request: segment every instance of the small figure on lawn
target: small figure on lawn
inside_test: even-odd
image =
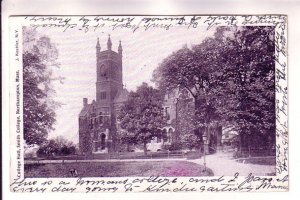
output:
[[[78,175],[77,170],[75,169],[70,169],[71,176],[73,177],[77,177]]]

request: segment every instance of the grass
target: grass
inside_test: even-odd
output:
[[[260,157],[254,158],[256,157],[251,158],[251,157],[249,158],[239,159],[238,162],[243,162],[247,164],[251,164],[264,165],[276,165],[276,161],[275,157]]]
[[[26,160],[36,160],[40,159],[41,160],[45,159],[56,160],[76,160],[97,159],[105,160],[116,159],[147,159],[154,158],[158,159],[171,158],[178,158],[197,159],[202,157],[201,153],[193,151],[187,152],[187,153],[176,151],[172,151],[168,153],[166,152],[160,151],[162,152],[150,152],[146,155],[145,156],[143,152],[121,152],[117,153],[101,154],[94,154],[85,156],[83,155],[79,155],[61,156],[57,156],[46,158],[26,158]]]
[[[70,171],[72,169],[76,169],[78,173],[78,177],[121,177],[134,176],[138,177],[159,176],[173,177],[176,176],[213,176],[213,173],[211,169],[207,169],[204,172],[204,167],[197,164],[184,161],[160,161],[148,162],[133,161],[129,162],[105,162],[77,163],[43,164],[25,164],[24,171],[25,169],[25,177],[29,178],[40,177],[48,178],[49,177],[72,177]]]

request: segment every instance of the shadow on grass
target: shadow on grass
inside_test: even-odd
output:
[[[266,165],[276,165],[276,158],[274,157],[262,157],[254,158],[256,157],[251,158],[252,157],[248,158],[242,158],[237,160],[237,162],[242,163],[249,164]]]
[[[184,161],[158,161],[150,162],[132,161],[130,162],[102,162],[80,163],[70,163],[48,164],[25,164],[24,170],[25,172],[25,177],[29,178],[38,177],[72,177],[71,170],[76,169],[78,173],[78,177],[134,177],[134,176],[139,177],[157,176],[174,177],[205,176],[213,176],[213,173],[211,169],[204,170],[204,166]]]

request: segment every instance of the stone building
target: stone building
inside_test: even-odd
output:
[[[101,47],[98,39],[96,46],[96,77],[96,100],[94,100],[89,103],[87,98],[83,98],[83,107],[79,115],[79,149],[82,154],[91,154],[115,152],[119,147],[119,139],[117,135],[119,128],[117,120],[117,114],[121,107],[128,97],[128,91],[123,87],[122,50],[122,45],[120,40],[117,52],[112,50],[112,43],[109,36],[107,43],[107,49],[101,52]],[[191,125],[192,121],[189,114],[193,113],[195,104],[193,99],[189,92],[183,89],[179,89],[168,92],[165,97],[163,106],[165,115],[167,119],[167,122],[163,128],[166,137],[160,138],[155,137],[148,143],[147,148],[151,151],[157,151],[162,150],[162,145],[176,143],[181,140],[183,134],[189,133],[193,133],[194,131]],[[219,131],[218,133],[208,137],[206,143],[212,146],[216,146],[219,140],[217,140],[214,136],[221,138]]]
[[[98,39],[96,46],[96,73],[97,77],[96,84],[96,99],[89,103],[87,98],[83,98],[83,107],[79,115],[79,146],[80,152],[84,154],[99,153],[103,153],[115,151],[117,140],[116,132],[117,132],[116,114],[122,103],[127,100],[128,91],[123,88],[122,67],[122,49],[121,40],[119,43],[118,52],[112,51],[112,42],[109,36],[107,43],[107,49],[101,52],[101,47]]]

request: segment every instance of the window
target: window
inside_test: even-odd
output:
[[[106,92],[100,92],[100,99],[106,99]]]
[[[163,129],[163,142],[167,142],[167,130],[165,129]]]
[[[167,141],[171,143],[171,139],[173,134],[173,129],[170,128],[167,136],[169,138],[166,140],[169,140]]]
[[[103,124],[103,116],[100,115],[98,118],[99,124]]]
[[[106,65],[102,65],[100,68],[100,73],[102,77],[107,77],[107,75],[108,67]]]
[[[168,121],[169,119],[170,121],[170,107],[165,107],[165,110],[164,115]]]

